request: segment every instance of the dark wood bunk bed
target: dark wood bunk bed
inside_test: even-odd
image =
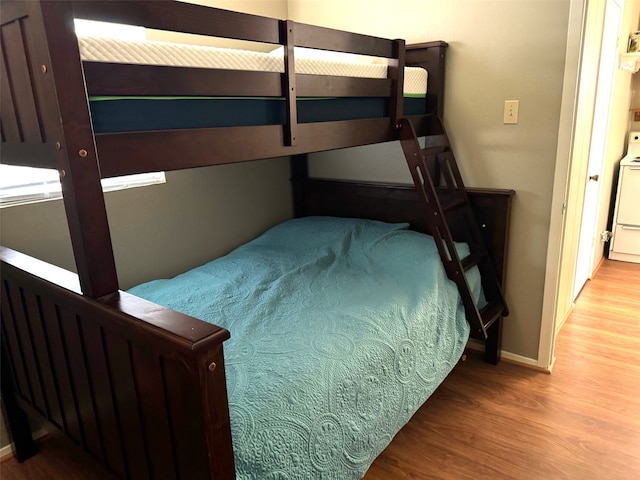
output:
[[[56,169],[60,172],[65,207],[78,275],[2,247],[2,397],[17,457],[22,461],[36,452],[24,410],[40,415],[116,474],[124,478],[235,478],[223,345],[231,334],[225,329],[147,301],[119,289],[100,179],[143,172],[173,170],[290,155],[295,216],[337,216],[410,223],[411,229],[431,234],[434,226],[419,187],[309,179],[306,153],[399,140],[411,151],[411,134],[434,139],[437,148],[447,139],[438,119],[443,113],[445,42],[433,42],[405,47],[403,40],[389,40],[176,2],[71,2],[2,2],[2,154],[4,163]],[[82,62],[73,28],[73,17],[145,26],[150,28],[284,45],[284,73]],[[283,97],[286,121],[280,124],[98,133],[93,130],[89,98],[93,95],[149,95]],[[372,79],[296,74],[293,45],[389,58],[388,79]],[[512,190],[465,189],[499,278],[503,278]],[[296,97],[383,97],[386,112],[374,118],[299,123]],[[416,65],[429,71],[427,92],[420,115],[403,115],[403,66]],[[472,323],[472,332],[486,339],[486,358],[494,363],[499,359],[500,319],[507,307],[494,314],[486,329]],[[454,220],[450,226],[456,241],[460,230]]]

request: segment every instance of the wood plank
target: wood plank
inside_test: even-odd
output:
[[[145,439],[141,422],[141,415],[137,390],[133,372],[133,365],[129,342],[115,335],[106,333],[104,341],[105,351],[108,356],[111,371],[118,374],[112,375],[112,385],[114,397],[117,401],[117,408],[118,424],[122,439],[123,454],[126,464],[126,470],[129,478],[145,480],[150,478],[149,462],[148,458],[149,454],[145,446]]]
[[[27,61],[29,54],[23,41],[23,34],[21,20],[2,26],[2,33],[3,53],[6,57],[6,65],[9,83],[19,123],[19,128],[21,132],[21,140],[38,143],[44,141],[42,127],[37,105],[35,100],[32,73]]]
[[[16,329],[16,322],[14,310],[10,299],[8,281],[3,281],[1,287],[1,301],[0,306],[2,309],[2,335],[6,340],[7,352],[12,360],[12,365],[17,384],[16,386],[18,390],[17,394],[21,395],[26,401],[30,402],[31,396],[24,357],[20,345]]]
[[[114,373],[110,366],[104,346],[104,331],[94,322],[88,321],[83,323],[83,337],[86,342],[87,362],[87,370],[91,380],[95,406],[101,439],[105,455],[106,466],[122,477],[126,477],[126,470],[122,447],[122,437],[117,418],[117,405],[111,383]]]
[[[6,54],[5,51],[6,44],[3,40],[0,45],[2,51],[0,57],[0,93],[2,100],[0,103],[0,116],[2,127],[2,142],[22,142],[22,136],[18,119],[12,91],[9,80],[5,59]]]
[[[88,94],[93,95],[117,96],[138,95],[154,96],[158,95],[217,96],[255,96],[278,97],[283,96],[281,78],[283,74],[275,72],[240,71],[202,68],[190,68],[154,65],[138,65],[101,62],[83,62]]]
[[[58,395],[63,423],[63,430],[72,439],[79,444],[83,444],[83,436],[75,398],[74,396],[72,379],[70,367],[68,363],[61,330],[60,319],[60,315],[57,306],[47,299],[43,299],[41,302],[43,314],[50,319],[47,324],[46,334],[48,343],[50,347],[51,364],[58,391]]]
[[[29,402],[35,409],[44,414],[46,413],[46,406],[42,389],[41,378],[39,374],[36,356],[33,347],[31,335],[27,321],[27,312],[25,307],[22,289],[17,286],[13,286],[9,285],[9,297],[12,311],[14,315],[16,338],[24,363],[27,380],[29,396],[27,397]]]
[[[329,149],[349,147],[393,140],[396,133],[391,127],[389,118],[298,124],[297,146],[284,147],[283,127],[279,125],[215,128],[204,128],[184,130],[155,131],[96,135],[96,142],[101,161],[101,174],[103,178],[144,172],[173,170],[298,154]],[[180,162],[176,163],[176,155],[166,153],[180,151]]]
[[[24,296],[27,313],[27,317],[29,321],[29,328],[32,334],[32,339],[38,365],[38,369],[41,377],[48,419],[59,428],[63,428],[63,420],[61,410],[58,399],[58,392],[56,388],[56,381],[51,366],[51,360],[49,352],[49,347],[45,333],[45,321],[39,300],[33,293],[25,291]]]
[[[174,460],[175,444],[169,425],[170,421],[167,406],[166,389],[161,368],[161,358],[137,349],[131,349],[134,376],[140,407],[141,420],[147,448],[150,453],[149,458],[150,474],[153,479],[175,479],[177,474],[176,466]]]
[[[142,1],[133,2],[108,0],[104,1],[95,0],[88,2],[80,0],[72,2],[75,17],[110,22],[144,26],[149,28],[182,32],[203,35],[268,43],[279,43],[278,20],[271,18],[191,4],[176,2]]]
[[[201,409],[199,407],[200,399],[197,395],[193,395],[191,390],[188,386],[192,373],[187,369],[185,364],[178,362],[163,362],[164,381],[166,387],[165,392],[170,418],[171,428],[173,432],[177,478],[181,479],[198,478],[206,478],[209,465],[206,460],[208,456],[206,438],[201,429],[204,420],[200,414]]]
[[[78,418],[80,422],[84,447],[101,462],[105,458],[100,438],[99,427],[96,421],[94,395],[87,369],[85,348],[79,318],[64,309],[60,314],[60,320],[63,345],[69,367]]]

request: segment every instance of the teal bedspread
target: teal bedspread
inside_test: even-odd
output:
[[[470,332],[456,287],[447,278],[431,237],[408,230],[407,225],[352,219],[311,217],[287,221],[224,257],[169,280],[157,280],[132,288],[130,292],[143,298],[224,327],[232,333],[225,347],[228,393],[238,479],[360,479],[373,461],[442,381],[461,356]],[[479,276],[472,270],[468,280],[480,296]]]

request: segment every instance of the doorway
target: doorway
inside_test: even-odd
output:
[[[602,36],[602,46],[600,52],[595,99],[595,105],[590,142],[587,173],[585,181],[585,190],[573,288],[571,300],[575,300],[594,270],[595,247],[599,244],[597,228],[598,224],[597,220],[600,212],[601,184],[599,180],[603,173],[603,165],[606,152],[609,133],[610,116],[613,97],[613,89],[618,60],[618,38],[621,26],[623,11],[622,0],[607,0],[605,9],[604,24]]]

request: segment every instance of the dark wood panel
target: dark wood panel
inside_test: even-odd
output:
[[[240,71],[202,68],[192,68],[152,65],[139,65],[98,62],[83,62],[88,95],[111,95],[115,96],[142,95],[150,96],[159,95],[212,96],[257,96],[278,97],[283,95],[281,79],[282,74],[277,72]]]
[[[9,297],[15,321],[15,329],[18,345],[24,361],[29,393],[28,399],[30,404],[42,414],[46,414],[46,407],[36,358],[33,346],[31,335],[27,321],[27,314],[24,302],[22,290],[19,286],[13,285],[9,285]]]
[[[103,331],[95,322],[85,321],[83,325],[83,337],[86,343],[87,361],[88,374],[91,380],[98,425],[105,456],[105,465],[120,476],[125,477],[125,465],[122,448],[122,440],[117,419],[117,405],[114,401],[115,397],[111,385],[112,375],[110,371],[108,359],[103,344]]]
[[[154,171],[166,171],[290,155],[336,148],[342,148],[394,140],[395,132],[390,126],[390,118],[298,124],[297,145],[289,147],[284,146],[283,127],[278,125],[246,127],[208,128],[185,130],[157,131],[96,135],[96,142],[101,160],[101,173],[104,178],[122,175]],[[167,151],[178,152],[167,157]]]
[[[28,62],[29,54],[23,41],[23,36],[21,20],[2,26],[2,48],[6,63],[7,75],[19,123],[19,130],[21,134],[21,140],[32,142],[43,142],[43,137],[38,109],[33,92],[33,79]]]
[[[50,351],[52,371],[58,392],[59,403],[61,407],[61,413],[63,421],[63,431],[78,444],[83,444],[83,436],[76,402],[73,391],[71,371],[68,362],[61,332],[60,319],[58,308],[49,298],[43,298],[41,304],[44,318],[48,320],[46,329],[47,341]]]
[[[445,59],[448,43],[441,41],[436,41],[417,44],[408,45],[406,49],[406,66],[418,66],[424,68],[428,71],[428,89],[426,97],[426,112],[435,114],[442,118],[444,113],[445,73]]]
[[[146,447],[153,454],[150,458],[150,476],[155,479],[163,479],[170,480],[176,478],[177,472],[174,460],[174,440],[169,426],[170,422],[167,406],[166,389],[161,368],[161,358],[147,353],[138,349],[132,349],[132,363],[134,371],[134,379],[139,398],[141,417]]]
[[[7,350],[9,355],[12,360],[12,368],[17,384],[18,393],[27,401],[31,401],[31,395],[28,380],[24,356],[21,349],[16,328],[16,319],[9,293],[9,288],[8,281],[3,281],[1,287],[1,304],[0,304],[2,315],[2,335],[6,340]]]
[[[17,116],[16,108],[14,103],[13,94],[9,81],[5,60],[5,42],[3,41],[0,46],[2,51],[0,57],[0,93],[2,100],[0,103],[0,120],[2,127],[2,142],[21,142],[22,136]]]
[[[147,1],[100,1],[94,0],[89,2],[80,0],[72,2],[75,18],[81,18],[143,26],[149,28],[245,40],[268,43],[279,43],[278,20],[270,18],[197,5],[175,2]]]
[[[319,26],[295,23],[296,37],[295,45],[303,47],[335,51],[348,52],[379,57],[393,58],[395,54],[393,41],[387,39],[337,30]]]
[[[337,97],[390,97],[393,82],[389,79],[380,79],[330,76],[303,74],[296,74],[296,80],[297,92],[299,97],[320,97],[324,96]]]
[[[39,299],[31,292],[25,291],[24,293],[27,316],[31,333],[39,371],[42,381],[43,391],[47,414],[47,418],[59,428],[63,428],[63,422],[61,410],[58,399],[58,393],[56,387],[56,382],[51,367],[51,362],[48,343],[45,334],[45,322],[41,308]]]
[[[21,166],[30,166],[36,168],[46,168],[53,169],[57,168],[56,152],[54,145],[43,143],[32,144],[9,142],[2,143],[2,164]]]
[[[138,479],[153,478],[174,478],[182,473],[188,478],[210,478],[212,465],[219,466],[227,475],[233,471],[233,456],[220,343],[230,335],[226,330],[166,309],[124,293],[108,296],[99,301],[68,291],[46,280],[31,276],[16,266],[22,265],[28,270],[41,270],[45,277],[60,277],[73,288],[78,288],[73,275],[59,275],[60,270],[54,267],[42,268],[42,263],[5,248],[1,248],[3,284],[15,281],[23,284],[26,292],[19,301],[29,306],[29,295],[40,296],[42,300],[33,304],[44,323],[42,333],[50,349],[51,375],[57,379],[57,397],[61,406],[62,428],[73,438],[74,425],[76,441],[93,456],[121,476]],[[198,372],[200,363],[212,382],[206,394],[200,389],[204,379]],[[214,358],[219,367],[212,375],[201,358]],[[39,343],[34,335],[30,335],[28,345]],[[3,302],[3,309],[9,308],[11,302]],[[43,411],[43,416],[51,418],[51,412]],[[205,428],[210,428],[210,439],[205,432]],[[209,406],[205,397],[216,404]],[[207,445],[214,446],[211,455]],[[21,345],[17,334],[15,344]],[[3,327],[6,322],[3,312]]]
[[[95,409],[95,400],[91,385],[91,381],[88,375],[86,358],[81,330],[79,326],[80,320],[72,313],[63,309],[60,314],[61,333],[71,375],[72,386],[82,433],[84,447],[99,461],[103,461],[104,456]]]
[[[141,411],[133,373],[132,359],[130,355],[130,345],[126,340],[108,333],[105,336],[105,349],[110,360],[111,369],[114,373],[113,378],[113,393],[118,405],[118,423],[122,438],[123,455],[126,462],[126,470],[130,478],[135,479],[145,480],[150,478],[149,469],[149,453],[145,446],[145,439],[141,422]]]
[[[201,427],[204,421],[199,406],[200,398],[188,387],[189,381],[193,376],[193,372],[189,371],[184,363],[172,362],[163,362],[163,369],[166,388],[166,393],[168,408],[170,415],[171,428],[173,432],[177,478],[182,480],[206,478],[209,466],[207,461],[208,455],[206,438]]]

